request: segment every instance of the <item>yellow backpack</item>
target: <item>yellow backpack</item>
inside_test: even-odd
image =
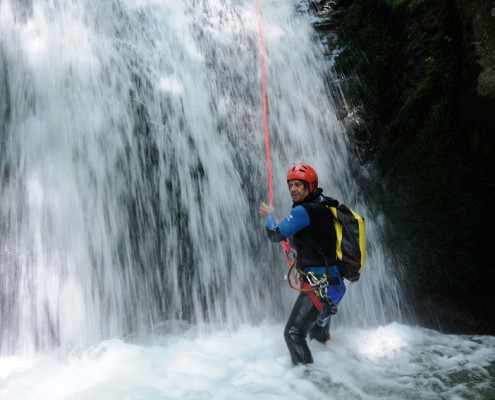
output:
[[[360,278],[360,274],[364,265],[366,243],[365,236],[365,229],[364,218],[343,204],[340,204],[336,207],[325,206],[332,212],[337,239],[336,251],[338,262],[338,270],[342,277],[352,282],[356,281]]]

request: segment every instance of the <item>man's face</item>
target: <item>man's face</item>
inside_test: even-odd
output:
[[[309,194],[309,190],[306,187],[304,182],[300,180],[292,180],[288,181],[288,186],[292,199],[295,203],[299,203],[303,201]]]

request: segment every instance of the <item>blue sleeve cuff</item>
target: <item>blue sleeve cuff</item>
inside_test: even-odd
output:
[[[276,228],[277,224],[273,213],[270,213],[265,216],[265,222],[266,228],[270,230],[274,230]]]

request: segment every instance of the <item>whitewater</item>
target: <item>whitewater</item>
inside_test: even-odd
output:
[[[0,399],[299,399],[310,397],[336,399],[495,399],[495,338],[490,336],[450,335],[418,327],[405,311],[414,300],[403,288],[404,277],[393,246],[384,240],[386,217],[360,190],[355,178],[369,179],[373,169],[359,165],[340,114],[335,104],[340,78],[333,75],[321,41],[312,28],[309,2],[271,0],[257,2],[250,0],[42,0],[36,1],[0,0]],[[332,323],[332,340],[324,345],[311,341],[314,365],[292,367],[283,338],[283,328],[296,295],[285,280],[287,267],[282,249],[268,241],[258,211],[260,203],[269,199],[264,141],[260,25],[266,52],[268,111],[275,208],[281,218],[291,207],[284,176],[293,163],[308,162],[318,171],[324,192],[359,211],[366,218],[367,258],[360,282],[348,284],[347,293]]]
[[[168,334],[142,341],[116,339],[106,340],[82,352],[62,358],[56,354],[40,354],[32,358],[4,357],[0,360],[0,398],[5,399],[224,399],[298,399],[315,398],[340,399],[492,399],[494,392],[493,382],[495,338],[446,335],[434,331],[392,323],[386,326],[370,330],[341,328],[334,330],[331,342],[324,345],[310,341],[315,361],[314,365],[293,367],[282,339],[283,324],[265,324],[256,327],[248,326],[201,336],[187,330],[181,334]]]

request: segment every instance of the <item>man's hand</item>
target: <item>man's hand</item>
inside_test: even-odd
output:
[[[274,208],[270,203],[269,205],[263,202],[262,201],[260,208],[260,216],[264,218],[267,214],[274,212]]]

